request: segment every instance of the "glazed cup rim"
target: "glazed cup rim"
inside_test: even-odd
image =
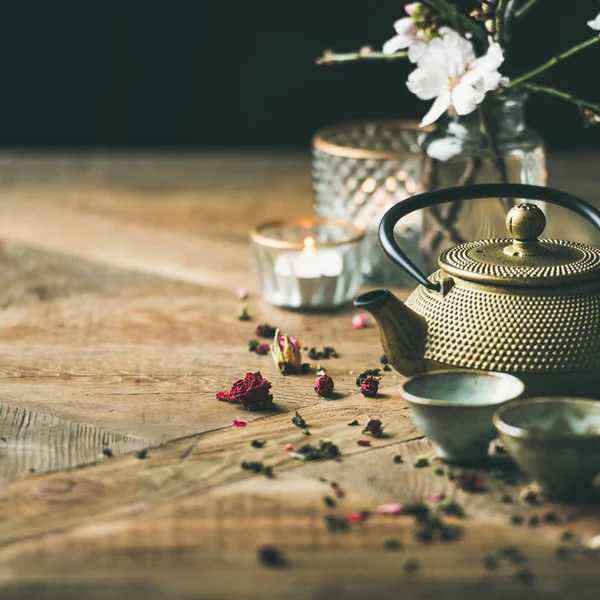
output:
[[[517,377],[511,374],[491,371],[468,369],[444,369],[420,373],[408,379],[400,384],[400,393],[407,401],[419,405],[452,408],[460,407],[465,408],[482,408],[499,405],[514,400],[523,394],[525,390],[525,384]],[[513,384],[517,384],[519,388],[518,392],[510,394],[509,397],[504,397],[494,401],[476,402],[469,402],[438,400],[415,395],[405,390],[406,385],[415,380],[440,375],[446,375],[448,374],[463,374],[467,375],[474,374],[488,376],[500,380],[510,380]]]
[[[526,405],[537,404],[559,404],[563,405],[572,404],[581,404],[592,407],[600,408],[600,401],[587,398],[565,397],[537,397],[535,398],[517,400],[506,406],[499,407],[493,417],[493,423],[498,432],[513,438],[543,441],[570,440],[576,440],[600,438],[600,432],[579,434],[577,433],[537,433],[530,430],[509,424],[503,421],[503,416],[509,411]]]

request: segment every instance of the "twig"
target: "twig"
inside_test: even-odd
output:
[[[500,183],[508,183],[508,175],[505,162],[496,142],[495,133],[491,131],[485,110],[483,106],[479,104],[478,109],[480,123],[492,156],[492,164],[496,173],[496,177]],[[510,199],[506,198],[501,198],[500,201],[505,209],[508,210],[511,208]]]
[[[595,44],[600,42],[600,37],[595,36],[552,58],[542,65],[509,82],[503,89],[510,89],[522,84],[526,81],[543,73],[552,67],[575,54]]]
[[[504,34],[505,46],[510,42],[512,30],[513,19],[515,14],[515,10],[518,0],[508,0],[506,10],[504,16]]]
[[[507,6],[507,0],[498,0],[495,16],[495,41],[504,46],[505,40],[505,18]]]
[[[597,104],[584,100],[578,98],[572,94],[551,87],[538,85],[536,84],[524,83],[520,87],[536,93],[542,93],[556,97],[565,100],[574,104],[581,110],[586,109],[590,110],[599,115],[600,115],[600,104]]]
[[[422,244],[421,251],[427,255],[430,260],[432,256],[437,251],[445,236],[456,245],[465,241],[456,228],[455,225],[462,207],[462,201],[456,201],[449,204],[443,212],[439,206],[432,207],[429,212],[439,227],[432,231]],[[461,176],[455,185],[460,186],[469,185],[475,182],[478,174],[482,167],[482,160],[478,157],[470,157]]]
[[[536,4],[538,0],[527,0],[515,13],[515,18],[519,18],[523,16]]]
[[[384,60],[391,61],[405,58],[409,55],[407,51],[401,51],[391,54],[387,54],[369,49],[360,49],[359,51],[347,53],[336,53],[329,51],[324,52],[324,54],[316,60],[316,64],[330,64],[357,61],[366,60],[364,61],[375,60]]]
[[[422,1],[440,14],[450,20],[459,23],[464,30],[469,32],[482,41],[486,42],[487,36],[486,32],[480,27],[479,27],[475,21],[461,13],[459,8],[455,6],[446,0],[424,0]]]

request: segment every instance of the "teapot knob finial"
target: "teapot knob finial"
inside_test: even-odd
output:
[[[516,242],[534,242],[544,231],[546,224],[546,219],[544,213],[537,205],[530,203],[522,203],[510,209],[507,215],[506,220],[506,226],[509,234]]]

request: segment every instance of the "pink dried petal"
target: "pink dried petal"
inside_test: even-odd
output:
[[[236,427],[244,427],[247,425],[247,421],[235,419],[233,422],[233,426]]]
[[[443,493],[435,493],[430,495],[429,496],[429,500],[434,502],[438,502],[444,500],[445,498],[445,494]]]
[[[339,498],[343,498],[345,495],[345,491],[341,488],[338,487],[334,489],[334,494]]]
[[[285,445],[284,449],[287,453],[288,452],[292,450],[292,445],[289,443]]]
[[[367,313],[360,313],[362,314],[355,315],[352,319],[352,327],[356,329],[361,329],[365,327],[367,321],[368,315]]]
[[[364,519],[364,514],[361,512],[352,512],[348,514],[347,519],[352,522],[362,522]]]
[[[403,505],[399,503],[386,503],[388,504],[383,504],[378,507],[378,513],[388,515],[397,515],[401,513]]]
[[[362,439],[360,440],[358,440],[357,443],[360,446],[370,446],[371,444],[370,440]]]

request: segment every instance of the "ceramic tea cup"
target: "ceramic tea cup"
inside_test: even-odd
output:
[[[499,408],[494,417],[494,424],[507,450],[523,472],[531,477],[545,495],[566,499],[587,496],[592,490],[593,481],[600,473],[600,403],[596,400],[557,397],[521,400]]]
[[[418,428],[432,441],[438,457],[447,462],[468,462],[479,461],[487,456],[489,444],[496,436],[492,419],[499,405],[519,397],[524,391],[525,386],[519,379],[509,374],[472,370],[441,370],[419,374],[409,379],[400,386],[401,394],[408,403],[412,418]]]

